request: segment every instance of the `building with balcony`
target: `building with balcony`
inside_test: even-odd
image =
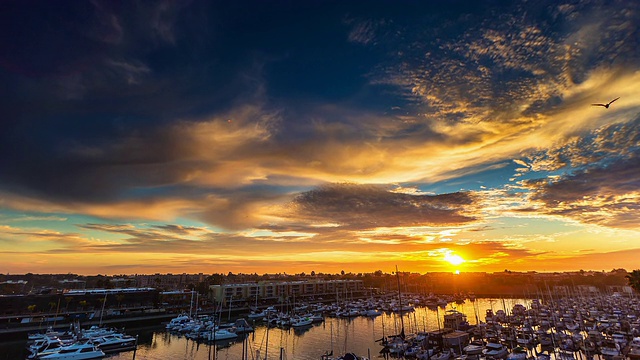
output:
[[[294,281],[270,282],[265,282],[238,284],[232,284],[214,285],[210,286],[210,292],[211,300],[225,303],[231,301],[241,300],[251,302],[258,299],[267,300],[283,300],[291,298],[300,298],[322,296],[337,296],[341,297],[363,292],[365,288],[362,280],[321,280]]]

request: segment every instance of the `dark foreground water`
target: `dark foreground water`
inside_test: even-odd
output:
[[[255,332],[248,335],[245,339],[212,345],[198,342],[168,332],[162,327],[139,329],[127,329],[127,333],[139,336],[139,346],[134,359],[147,360],[197,360],[220,359],[241,360],[243,351],[248,353],[248,359],[257,359],[256,353],[260,353],[260,359],[280,359],[281,348],[285,359],[318,360],[324,352],[333,350],[336,354],[349,351],[375,359],[383,356],[378,354],[382,348],[376,341],[384,336],[399,333],[401,324],[399,316],[392,314],[384,314],[375,318],[360,317],[348,319],[326,317],[325,322],[300,330],[294,329],[266,328],[261,322],[255,323]],[[478,299],[474,302],[468,301],[464,304],[449,304],[446,309],[440,308],[436,311],[421,307],[403,317],[406,332],[438,329],[441,324],[445,311],[455,309],[466,314],[471,324],[476,324],[478,320],[484,321],[486,309],[510,311],[516,303],[530,307],[530,300],[518,299]],[[24,359],[26,341],[7,343],[0,343],[0,359]],[[130,351],[108,356],[110,360],[133,359],[134,352]]]

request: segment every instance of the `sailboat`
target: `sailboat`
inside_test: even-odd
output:
[[[401,331],[400,336],[404,341],[405,335],[404,323],[403,314],[403,306],[401,292],[400,285],[400,281],[398,269],[397,264],[396,266],[396,274],[398,291],[399,311],[399,315],[401,322]]]
[[[401,326],[400,333],[396,335],[390,335],[382,338],[381,343],[384,347],[383,352],[391,354],[393,356],[402,356],[409,347],[409,343],[405,341],[405,337],[404,320],[404,312],[402,299],[400,282],[398,269],[396,265],[396,273],[398,292],[398,301],[399,305],[397,307]]]
[[[258,295],[256,291],[255,301],[255,305],[252,310],[250,314],[248,316],[249,319],[256,320],[261,319],[267,316],[267,312],[266,310],[258,311]]]

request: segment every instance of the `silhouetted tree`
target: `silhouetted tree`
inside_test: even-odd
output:
[[[640,292],[640,270],[633,270],[632,272],[627,274],[626,277],[628,281],[629,286],[631,286],[635,291]]]
[[[206,281],[202,282],[199,282],[196,287],[196,291],[201,295],[207,295],[209,290],[209,283]]]

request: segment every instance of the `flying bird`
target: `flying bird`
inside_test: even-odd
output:
[[[607,108],[614,102],[620,98],[621,97],[618,97],[605,104],[598,103],[592,104],[590,105],[595,106],[601,106]]]

